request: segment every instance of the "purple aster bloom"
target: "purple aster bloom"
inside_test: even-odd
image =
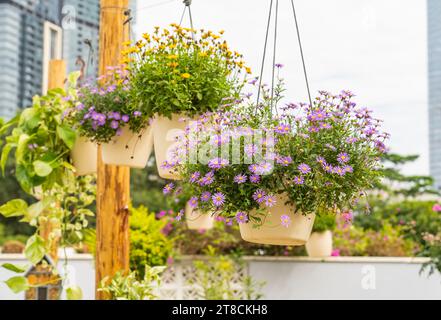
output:
[[[321,122],[319,126],[320,128],[321,129],[330,129],[333,127],[328,123],[322,122],[322,124]]]
[[[135,117],[138,117],[142,115],[143,114],[139,111],[134,111],[133,114]]]
[[[177,221],[181,221],[181,220],[184,215],[184,211],[183,209],[179,211],[175,219]]]
[[[211,193],[207,191],[205,192],[203,192],[200,199],[201,199],[202,202],[207,202],[209,201],[211,197]]]
[[[189,203],[190,207],[195,208],[198,206],[198,197],[192,197],[189,201]]]
[[[334,167],[331,165],[326,163],[322,165],[322,166],[325,171],[325,172],[329,173],[333,173],[334,171]]]
[[[264,175],[269,174],[271,173],[273,169],[273,165],[272,164],[268,162],[265,162],[258,165],[258,169],[256,173],[258,173],[260,175]]]
[[[258,150],[257,146],[253,144],[249,144],[247,145],[246,145],[244,149],[245,153],[249,155],[250,156],[252,156],[256,154]]]
[[[259,169],[259,165],[257,164],[254,164],[250,165],[248,169],[249,169],[250,172],[255,174],[258,173]]]
[[[348,165],[346,166],[344,166],[343,169],[346,173],[353,173],[353,167]]]
[[[277,159],[277,163],[283,166],[285,166],[285,167],[290,165],[293,161],[291,157],[289,156],[285,156],[287,157],[278,157]]]
[[[335,146],[334,146],[330,144],[326,144],[325,146],[330,149],[334,151],[336,151],[336,150]]]
[[[214,181],[214,172],[210,171],[212,172],[207,173],[199,182],[200,185],[202,186],[206,186],[212,184]]]
[[[227,159],[216,158],[211,160],[208,163],[209,168],[217,170],[222,168],[228,166],[229,162]]]
[[[221,146],[221,145],[229,143],[230,138],[229,137],[229,136],[222,134],[218,134],[211,138],[211,144],[214,145]]]
[[[163,189],[163,193],[167,195],[168,194],[170,194],[173,190],[175,186],[173,183],[170,183],[166,185]]]
[[[121,116],[119,112],[114,112],[113,115],[113,119],[117,120],[121,120]]]
[[[277,203],[275,202],[277,202],[275,197],[271,195],[267,195],[264,199],[265,203],[266,206],[271,208],[272,207]]]
[[[287,134],[291,131],[291,127],[289,125],[285,124],[281,124],[279,125],[275,128],[275,132],[279,134]]]
[[[110,125],[112,129],[116,129],[115,130],[119,128],[119,122],[115,120],[113,120]]]
[[[316,159],[317,162],[323,166],[325,163],[326,165],[326,161],[324,157],[320,156],[319,155]]]
[[[281,218],[281,225],[284,227],[288,228],[290,226],[291,222],[291,218],[287,215],[282,215]]]
[[[275,64],[275,67],[280,69],[281,68],[285,67],[284,66],[284,65],[280,63],[276,63],[278,64]]]
[[[84,104],[81,103],[77,105],[76,108],[77,111],[80,111],[84,110],[85,107]]]
[[[338,156],[337,161],[340,163],[347,163],[350,159],[349,155],[346,153],[340,153]]]
[[[295,178],[294,176],[293,182],[294,180],[294,184],[299,185],[303,185],[304,183],[304,177],[302,176],[296,176]]]
[[[223,193],[219,192],[217,193],[215,193],[212,197],[213,204],[217,207],[219,207],[223,205],[225,201],[225,195]]]
[[[241,224],[246,223],[248,222],[248,218],[247,214],[246,214],[243,212],[238,212],[236,215],[236,219],[237,223]]]
[[[247,176],[242,174],[236,176],[235,175],[234,182],[238,184],[242,184],[246,182],[247,180]]]
[[[263,203],[261,202],[265,201],[266,193],[264,190],[260,189],[256,191],[253,195],[253,199],[258,203]]]
[[[260,183],[261,177],[258,175],[251,175],[250,178],[250,182],[252,183],[256,183],[254,184]]]
[[[190,177],[189,181],[191,182],[189,183],[194,183],[198,181],[200,177],[201,173],[200,175],[200,172],[196,171],[197,172],[193,172]]]
[[[229,218],[228,217],[225,221],[225,225],[230,226],[234,225],[233,224],[233,220]]]
[[[358,138],[352,137],[346,139],[346,143],[352,144],[358,141]]]
[[[339,176],[344,176],[346,173],[346,171],[344,170],[345,169],[339,166],[338,166],[334,168],[333,172],[336,174],[341,175]]]
[[[311,172],[311,170],[310,166],[304,163],[303,163],[298,166],[298,170],[303,174],[307,174]]]
[[[123,115],[121,118],[121,119],[124,123],[128,123],[130,118],[128,115]]]
[[[320,131],[320,128],[315,126],[311,127],[309,127],[308,130],[310,132],[315,133]]]

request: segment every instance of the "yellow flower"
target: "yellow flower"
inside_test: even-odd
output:
[[[130,46],[132,42],[130,41],[126,41],[122,43],[124,47],[125,46]]]
[[[253,73],[252,72],[250,67],[245,67],[246,72],[249,74]]]
[[[172,62],[168,64],[170,65],[169,66],[173,68],[176,68],[179,64],[176,62]]]
[[[178,59],[178,55],[177,55],[172,54],[168,56],[168,59],[173,60],[174,60]]]
[[[199,52],[198,56],[199,55],[201,57],[206,57],[208,55],[207,52]]]
[[[188,79],[192,76],[188,73],[184,73],[180,75],[182,76],[181,77],[185,79]]]

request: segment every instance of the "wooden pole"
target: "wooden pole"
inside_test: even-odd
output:
[[[64,88],[66,79],[66,64],[65,60],[49,60],[48,85],[48,90],[59,88]],[[58,226],[53,226],[49,220],[46,223],[40,226],[40,234],[43,239],[49,240],[49,236],[53,229]],[[58,239],[53,239],[50,244],[49,253],[56,266],[58,260]]]
[[[98,289],[102,279],[106,277],[111,277],[118,271],[127,272],[129,268],[129,212],[128,208],[130,199],[130,169],[126,167],[121,167],[106,165],[102,162],[101,147],[98,151],[97,205],[96,246],[96,288]],[[124,42],[129,39],[129,24],[124,24],[127,17],[123,14],[128,8],[128,0],[101,0],[101,11],[99,47],[100,51],[99,60],[99,71],[101,75],[107,72],[106,67],[119,65]],[[96,299],[101,300],[109,298],[103,293],[96,291]]]

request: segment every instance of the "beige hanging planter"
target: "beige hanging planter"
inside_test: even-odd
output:
[[[141,132],[137,133],[132,132],[128,126],[122,128],[121,135],[116,137],[110,142],[102,145],[102,152],[103,162],[110,165],[128,166],[128,167],[141,169],[146,167],[149,158],[153,147],[153,133],[150,126],[144,128]]]
[[[187,203],[185,210],[186,220],[187,225],[190,230],[209,230],[213,228],[214,226],[214,218],[209,214],[203,214],[199,211],[194,209]]]
[[[77,137],[76,141],[73,148],[71,152],[71,156],[73,164],[76,169],[76,175],[79,176],[94,174],[97,172],[97,145],[84,137]]]
[[[276,205],[271,208],[266,208],[268,213],[265,221],[263,225],[255,229],[252,222],[240,224],[240,231],[242,238],[246,241],[254,243],[263,244],[291,246],[300,246],[305,244],[309,239],[315,219],[315,214],[304,215],[299,212],[295,213],[295,209],[294,206],[285,204],[287,200],[286,196],[278,195]],[[281,218],[284,215],[289,215],[291,222],[287,227],[282,225]]]
[[[182,135],[189,121],[181,121],[186,118],[180,114],[173,114],[171,119],[161,116],[157,117],[153,125],[154,148],[158,172],[160,177],[171,180],[180,180],[181,178],[179,174],[173,170],[166,168],[162,168],[163,164],[167,161],[168,163],[173,162],[174,159],[173,152],[177,142],[176,138]]]
[[[333,243],[332,232],[328,230],[323,232],[314,232],[306,244],[306,251],[310,257],[329,257],[332,255]]]

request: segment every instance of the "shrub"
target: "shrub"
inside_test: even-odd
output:
[[[321,215],[317,215],[315,221],[314,220],[313,232],[319,232],[332,231],[335,229],[336,225],[336,216],[333,214],[319,214]]]

